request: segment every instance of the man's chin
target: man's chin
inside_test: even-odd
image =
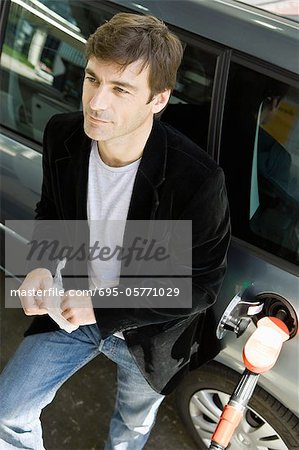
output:
[[[98,140],[102,140],[103,136],[102,135],[98,130],[94,130],[93,128],[88,125],[84,123],[84,131],[85,133],[90,139],[98,141]]]

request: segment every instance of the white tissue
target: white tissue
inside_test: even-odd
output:
[[[61,296],[56,295],[51,297],[51,307],[47,308],[48,314],[59,326],[62,329],[69,333],[70,333],[78,328],[78,325],[74,325],[67,321],[62,315],[62,311],[60,306],[61,304]],[[58,292],[63,289],[62,279],[61,275],[61,271],[64,267],[66,262],[66,258],[65,258],[59,262],[56,271],[54,278],[53,286],[54,290],[53,292]]]

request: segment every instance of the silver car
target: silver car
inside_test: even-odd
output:
[[[21,242],[23,236],[16,236],[5,220],[33,219],[35,205],[39,198],[41,183],[42,136],[46,122],[54,113],[74,111],[81,108],[81,85],[84,67],[84,44],[88,36],[100,24],[119,11],[134,11],[146,14],[153,14],[162,19],[178,34],[184,45],[184,57],[170,102],[160,119],[169,123],[194,140],[222,166],[225,172],[231,211],[233,237],[228,256],[228,271],[214,311],[215,333],[222,315],[236,294],[251,286],[255,289],[256,299],[263,302],[265,314],[274,315],[283,307],[292,339],[285,343],[278,361],[272,370],[260,377],[259,384],[233,439],[230,449],[286,450],[299,448],[299,378],[298,345],[299,286],[298,275],[299,253],[299,36],[298,17],[283,17],[241,2],[229,0],[176,0],[101,1],[67,0],[60,2],[49,0],[0,1],[1,44],[0,77],[1,130],[0,134],[1,174],[1,228]],[[222,410],[243,371],[242,348],[255,327],[252,322],[240,339],[228,332],[222,340],[223,349],[213,361],[191,372],[177,390],[178,408],[182,418],[199,448],[207,448]],[[1,268],[10,276],[10,268],[5,267]],[[250,4],[270,3],[255,1]]]

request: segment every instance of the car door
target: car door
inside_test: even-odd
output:
[[[295,78],[280,71],[266,70],[262,66],[249,64],[243,59],[235,58],[230,69],[224,113],[220,156],[219,161],[225,172],[232,219],[233,239],[229,254],[228,271],[221,294],[221,300],[231,298],[244,287],[254,284],[264,296],[268,293],[267,312],[274,314],[278,307],[281,298],[286,299],[295,311],[299,312],[299,282],[298,275],[299,253],[299,112],[299,90]],[[270,374],[265,376],[268,382],[267,389],[289,408],[298,414],[298,399],[291,394],[298,391],[298,343],[293,340],[287,343],[275,368],[276,382]],[[223,358],[227,362],[235,355],[240,344],[230,341],[230,346]],[[278,378],[281,382],[281,389],[277,390]],[[286,384],[281,380],[289,380]]]

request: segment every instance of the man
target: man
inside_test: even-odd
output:
[[[61,306],[64,318],[80,328],[69,334],[60,329],[48,316],[44,303],[29,297],[21,298],[25,314],[38,316],[25,335],[25,339],[3,372],[0,381],[0,400],[1,406],[0,449],[24,448],[41,449],[43,445],[39,417],[42,409],[51,402],[58,388],[74,373],[101,352],[118,364],[118,388],[116,404],[105,449],[142,449],[148,438],[158,409],[166,393],[171,392],[188,369],[191,359],[203,360],[214,356],[219,349],[215,347],[198,349],[202,331],[212,326],[205,320],[207,308],[214,303],[224,275],[226,253],[230,237],[228,209],[223,172],[198,146],[175,130],[154,118],[166,106],[175,83],[177,70],[182,59],[182,46],[177,37],[160,21],[154,17],[120,13],[97,29],[87,42],[87,63],[83,88],[83,112],[54,116],[45,128],[43,164],[44,174],[41,199],[36,210],[38,220],[87,220],[89,225],[95,220],[192,220],[192,308],[102,308],[89,296],[64,295]],[[20,289],[49,289],[53,282],[52,273],[48,268],[40,267],[30,271]],[[102,277],[105,267],[89,264],[90,286]],[[113,263],[109,270],[108,281],[117,277],[118,269]]]

